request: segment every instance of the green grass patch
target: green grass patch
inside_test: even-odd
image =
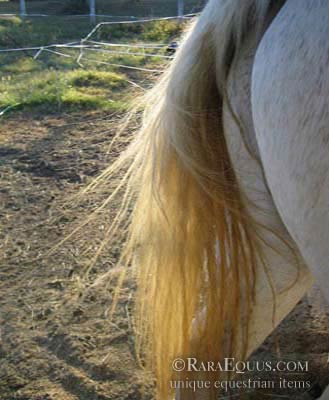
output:
[[[122,89],[126,87],[127,83],[123,75],[118,74],[113,72],[90,70],[87,71],[83,70],[75,70],[68,74],[68,78],[67,80],[70,85],[78,87],[99,87],[105,89],[109,89],[113,90],[118,89]]]
[[[150,41],[169,41],[182,32],[185,25],[175,20],[161,20],[159,21],[154,21],[142,23],[103,26],[98,33],[98,38],[104,40],[111,41],[134,40],[138,37],[139,40]]]
[[[78,41],[90,31],[91,27],[88,18],[71,18],[63,16],[56,16],[49,18],[28,18],[22,19],[17,17],[9,18],[0,18],[0,30],[1,28],[0,44],[0,48],[40,46],[55,43],[63,43],[69,41]]]
[[[25,56],[18,58],[14,58],[14,62],[2,65],[2,72],[7,74],[5,75],[10,75],[30,72],[37,71],[41,71],[44,67],[43,63],[39,62],[38,60],[34,60],[32,57]]]
[[[10,78],[2,79],[0,83],[0,106],[2,109],[16,104],[18,109],[36,107],[49,112],[61,110],[63,107],[70,110],[77,109],[104,109],[117,111],[127,109],[127,93],[124,92],[128,85],[126,78],[123,74],[93,70],[85,71],[83,70],[65,71],[43,71],[39,74],[31,73],[26,73],[18,79],[14,80]]]

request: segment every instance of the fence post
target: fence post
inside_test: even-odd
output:
[[[96,21],[96,0],[89,0],[89,7],[90,21],[91,23],[95,23]]]
[[[23,19],[27,14],[26,11],[26,7],[25,0],[20,0],[20,14]]]
[[[180,18],[181,17],[184,15],[184,0],[177,0],[177,14]]]

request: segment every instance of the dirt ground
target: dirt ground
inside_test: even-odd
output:
[[[138,366],[134,351],[133,327],[131,316],[133,281],[128,281],[122,290],[118,309],[114,322],[110,322],[108,316],[112,295],[111,286],[98,290],[92,287],[82,299],[79,288],[81,272],[90,259],[82,251],[78,241],[85,241],[93,254],[100,241],[87,231],[86,236],[65,244],[49,257],[46,252],[64,236],[68,224],[75,221],[76,214],[63,211],[63,203],[67,197],[74,194],[111,162],[120,149],[120,145],[108,152],[108,145],[116,130],[116,117],[91,112],[82,114],[41,115],[24,113],[2,119],[0,129],[0,179],[1,257],[0,280],[0,400],[70,400],[141,399],[145,381],[146,399],[152,399],[151,380]],[[311,389],[254,391],[234,397],[244,399],[316,399],[329,381],[329,313],[322,306],[315,290],[313,295],[304,299],[254,355],[255,359],[307,360],[310,364],[309,372],[288,378],[311,382]],[[99,259],[91,274],[97,274],[112,267],[118,255],[119,245],[114,245]],[[86,202],[74,211],[88,212],[92,205]],[[280,374],[271,378],[280,379]]]

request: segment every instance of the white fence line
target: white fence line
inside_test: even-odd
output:
[[[37,59],[45,52],[51,53],[57,56],[74,59],[77,65],[84,66],[83,62],[116,67],[156,74],[160,74],[164,72],[163,67],[155,68],[151,68],[140,66],[126,65],[120,62],[120,58],[114,59],[111,56],[117,56],[128,55],[136,57],[159,58],[170,60],[174,58],[166,49],[171,44],[165,43],[122,43],[100,42],[91,39],[97,30],[106,25],[125,24],[132,24],[145,23],[155,21],[189,19],[199,14],[188,14],[187,15],[159,18],[146,18],[133,20],[102,22],[98,24],[82,39],[78,41],[63,43],[55,43],[42,46],[30,46],[15,48],[4,48],[0,49],[0,54],[20,52],[25,52],[34,59]],[[96,52],[101,52],[110,56],[110,59],[106,60],[95,59],[89,56]],[[0,110],[0,118],[9,110],[20,105],[20,103],[14,103]],[[142,90],[146,90],[138,83],[131,81],[127,76],[126,80],[134,86],[138,87]],[[77,55],[71,51],[69,54],[64,50],[73,50],[77,50]]]
[[[176,16],[157,18],[147,18],[139,19],[132,21],[127,20],[125,21],[119,21],[103,22],[99,23],[83,38],[79,41],[67,43],[62,43],[50,44],[38,46],[15,48],[0,48],[0,53],[26,51],[41,50],[53,48],[67,47],[83,49],[85,47],[89,47],[91,46],[85,43],[89,42],[93,45],[108,46],[117,47],[121,47],[150,48],[163,48],[167,44],[157,44],[155,45],[147,43],[140,45],[136,44],[122,43],[110,43],[98,42],[90,39],[95,33],[99,29],[103,26],[111,25],[134,24],[168,20],[173,20],[181,18],[185,19],[189,19],[194,17],[199,14],[187,14],[180,17]]]
[[[88,0],[89,4],[89,16],[91,23],[95,23],[96,21],[96,17],[98,16],[96,12],[96,0]],[[23,18],[27,16],[47,16],[49,15],[41,14],[28,14],[26,4],[26,0],[20,0],[20,16]],[[184,0],[176,0],[177,2],[177,13],[178,17],[182,17],[184,14]],[[1,15],[15,15],[13,14],[0,14]],[[132,16],[131,18],[136,18]]]
[[[44,14],[32,13],[28,13],[23,16],[26,17],[50,17],[71,18],[83,18],[90,17],[90,14]],[[119,16],[107,14],[95,14],[95,17],[103,18],[120,19],[124,18],[129,19],[133,19],[137,20],[141,18],[140,17],[130,16]],[[0,17],[10,17],[21,16],[21,14],[13,13],[0,13]]]
[[[96,25],[88,34],[88,35],[80,41],[84,42],[82,41],[87,41],[99,28],[106,25],[112,25],[119,24],[117,25],[128,24],[134,24],[150,22],[157,21],[165,20],[182,19],[188,19],[196,15],[194,14],[190,14],[179,17],[177,16],[172,17],[154,18],[147,18],[131,21],[119,21],[101,22]]]

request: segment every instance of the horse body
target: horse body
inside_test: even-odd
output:
[[[327,244],[329,221],[329,193],[327,184],[329,179],[328,133],[329,121],[329,76],[328,69],[329,5],[327,1],[288,0],[260,39],[251,32],[230,72],[228,83],[230,100],[246,131],[241,132],[230,112],[224,113],[224,129],[232,162],[242,188],[263,213],[253,209],[254,218],[260,219],[261,224],[281,234],[300,255],[299,273],[294,285],[285,291],[284,287],[293,277],[296,272],[296,259],[282,256],[267,246],[270,273],[277,291],[284,290],[276,297],[277,317],[273,322],[268,313],[272,303],[267,275],[260,269],[257,284],[257,298],[251,324],[251,351],[259,345],[272,330],[290,311],[312,285],[312,274],[329,301],[328,285],[329,281],[328,254],[329,248]],[[268,240],[277,250],[280,245],[271,235]],[[320,399],[329,399],[329,387]],[[260,156],[261,164],[250,154],[250,148],[253,155]],[[260,233],[266,236],[267,231]],[[240,133],[245,134],[244,140]]]
[[[253,72],[253,112],[256,130],[256,135],[266,176],[274,201],[291,236],[298,247],[306,263],[322,289],[325,296],[329,300],[328,284],[329,280],[329,247],[327,243],[329,220],[329,193],[328,189],[329,169],[328,145],[329,129],[329,75],[328,71],[329,49],[327,38],[329,34],[329,3],[321,0],[313,1],[303,0],[298,2],[289,0],[264,36],[258,50]]]

